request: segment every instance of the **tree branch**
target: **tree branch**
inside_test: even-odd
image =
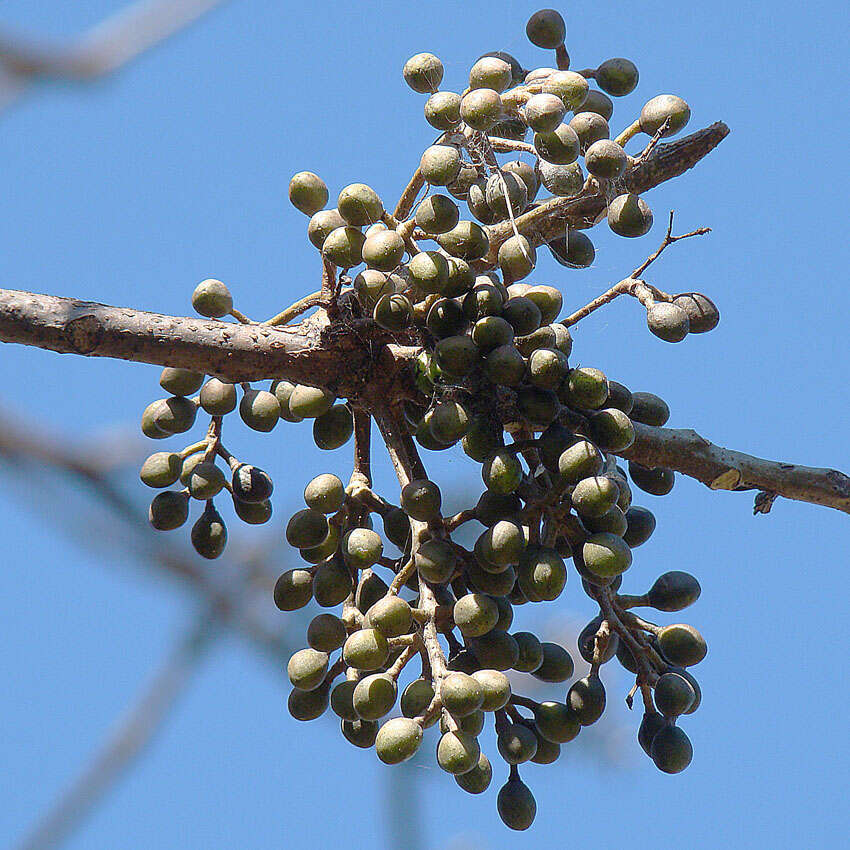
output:
[[[617,454],[648,467],[664,466],[692,477],[714,490],[758,490],[795,500],[833,508],[850,514],[850,477],[834,469],[809,467],[767,460],[717,446],[690,429],[673,429],[649,426],[634,422],[636,440],[630,448]]]

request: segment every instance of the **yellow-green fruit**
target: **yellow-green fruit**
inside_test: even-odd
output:
[[[395,718],[388,721],[379,729],[375,742],[376,752],[381,761],[387,764],[396,764],[404,762],[413,757],[421,743],[423,735],[422,727],[413,720],[406,718]]]
[[[365,677],[358,682],[352,694],[352,704],[356,713],[361,719],[370,720],[377,720],[383,717],[391,711],[397,697],[397,689],[395,681],[385,674],[372,674]]]
[[[396,268],[402,260],[405,250],[405,246],[401,237],[394,231],[386,230],[369,236],[364,241],[361,252],[363,261],[369,266],[380,271],[389,272]]]
[[[329,657],[327,653],[310,648],[306,648],[294,653],[288,662],[287,671],[290,681],[296,689],[308,691],[312,690],[321,685],[327,672]]]
[[[459,731],[457,732],[446,732],[440,739],[437,749],[437,761],[440,767],[447,772],[456,775],[461,775],[473,769],[479,761],[480,749],[477,739],[467,734]]]
[[[662,136],[668,137],[677,133],[686,126],[690,118],[690,109],[687,103],[681,98],[674,95],[664,94],[654,97],[643,106],[639,120],[641,131],[649,135],[654,135],[661,127],[668,118],[670,122]]]
[[[488,758],[485,754],[480,753],[477,764],[470,770],[465,773],[459,775],[455,775],[455,780],[461,789],[471,794],[480,794],[487,790],[490,784],[492,777],[492,768]]]
[[[582,556],[584,563],[589,571],[600,578],[613,578],[625,572],[631,564],[632,560],[631,550],[621,537],[609,533],[604,532],[591,535],[583,545],[582,550]]]
[[[586,78],[579,74],[571,71],[556,71],[548,76],[543,82],[541,87],[543,92],[558,96],[570,111],[578,111],[586,99],[589,87]]]
[[[389,648],[386,637],[376,629],[362,629],[348,636],[343,648],[343,657],[346,664],[359,670],[368,672],[381,668],[386,661],[389,654]]]
[[[707,652],[707,647],[704,637],[693,627],[686,624],[674,624],[661,629],[656,636],[658,647],[666,659],[672,664],[683,667],[693,666],[703,660]]]
[[[576,114],[569,123],[570,128],[574,131],[578,139],[582,151],[586,151],[593,143],[599,140],[608,138],[610,133],[609,126],[606,119],[596,112],[584,111]]]
[[[303,171],[295,174],[291,179],[289,185],[289,200],[300,212],[310,216],[323,209],[328,200],[329,195],[327,187],[323,180],[313,172]]]
[[[170,452],[157,452],[148,457],[143,464],[140,471],[140,478],[148,487],[161,488],[168,487],[178,480],[182,464],[180,455]]]
[[[469,79],[469,89],[491,89],[497,92],[502,92],[511,84],[513,75],[511,65],[503,60],[492,56],[488,56],[478,59],[470,70]]]
[[[431,95],[426,102],[424,107],[425,117],[429,124],[439,130],[450,130],[460,122],[460,105],[461,99],[459,95],[453,92],[445,91],[439,91]]]
[[[195,289],[192,296],[192,306],[200,315],[211,318],[220,318],[229,314],[233,306],[232,296],[224,283],[215,279],[207,279],[200,283]]]
[[[487,131],[500,120],[502,113],[502,103],[499,93],[491,89],[482,88],[472,90],[463,96],[460,106],[460,115],[464,122],[470,127],[476,130]]]
[[[436,92],[442,80],[444,71],[442,63],[439,58],[430,53],[424,52],[415,55],[408,59],[403,68],[403,76],[408,85],[415,91],[421,93]]]
[[[356,227],[348,225],[342,227],[338,227],[329,234],[322,245],[322,253],[325,258],[336,266],[346,269],[359,265],[362,261],[362,250],[365,240],[364,234]]]

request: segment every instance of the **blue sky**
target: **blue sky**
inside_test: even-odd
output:
[[[145,758],[70,841],[68,847],[231,848],[389,846],[388,801],[418,824],[408,848],[532,848],[547,842],[645,843],[658,848],[820,847],[840,843],[845,834],[848,737],[843,715],[850,692],[845,641],[850,622],[844,585],[850,540],[846,515],[781,500],[767,518],[751,516],[752,494],[717,494],[680,477],[670,498],[638,500],[657,512],[659,530],[637,554],[624,586],[639,593],[666,569],[685,569],[700,577],[703,597],[685,616],[705,634],[711,651],[698,670],[704,704],[686,726],[696,751],[691,768],[675,778],[658,773],[633,742],[638,719],[624,708],[625,677],[610,676],[609,702],[618,759],[567,748],[559,766],[527,770],[539,807],[536,825],[524,834],[508,833],[494,811],[504,768],[482,799],[462,795],[428,758],[397,774],[344,743],[330,721],[299,725],[286,714],[286,677],[230,636],[219,640]],[[405,87],[399,71],[408,55],[427,49],[443,57],[448,86],[461,87],[468,67],[484,50],[510,49],[530,68],[552,59],[524,41],[529,3],[336,4],[235,0],[112,78],[85,89],[49,84],[0,117],[3,217],[0,235],[1,285],[182,314],[196,282],[211,275],[227,281],[241,311],[263,318],[316,287],[318,260],[305,238],[306,220],[285,201],[288,177],[302,168],[320,172],[334,193],[349,182],[366,181],[387,198],[399,193],[433,132],[421,117],[422,99]],[[623,298],[576,329],[573,360],[668,399],[673,426],[694,427],[716,442],[767,457],[850,470],[848,444],[846,232],[846,6],[715,2],[677,7],[649,0],[635,14],[614,3],[595,4],[591,13],[563,8],[575,67],[625,54],[641,68],[639,90],[616,103],[615,129],[630,122],[646,98],[671,90],[690,101],[693,129],[722,118],[733,128],[730,137],[696,170],[648,195],[657,226],[642,240],[621,240],[600,227],[594,267],[572,272],[542,260],[534,280],[561,286],[568,307],[581,305],[640,262],[659,243],[667,211],[676,208],[679,229],[710,225],[712,235],[670,248],[648,278],[666,291],[705,290],[724,315],[718,330],[671,347],[646,333],[641,307]],[[73,491],[57,502],[39,498],[48,483],[0,478],[1,595],[6,604],[0,626],[0,717],[3,723],[0,843],[11,845],[80,768],[195,612],[196,600],[142,569],[108,541],[95,552],[78,538],[99,534],[98,526],[65,533],[87,495]],[[4,346],[0,404],[50,431],[81,441],[136,433],[138,414],[157,394],[157,369]],[[348,475],[347,451],[319,455],[306,428],[283,425],[265,437],[233,429],[232,448],[270,471],[278,484],[277,525],[269,532],[281,564],[294,562],[281,536],[281,517],[295,508],[304,483],[321,468]],[[113,0],[7,1],[0,10],[2,24],[57,37],[78,33],[116,7]],[[594,616],[574,577],[555,610],[518,612],[517,622],[549,633]],[[475,482],[478,470],[457,450],[429,459],[433,477]],[[126,470],[126,488],[142,503],[135,469]]]

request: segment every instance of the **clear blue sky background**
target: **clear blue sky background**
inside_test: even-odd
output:
[[[660,519],[656,537],[639,552],[625,586],[638,593],[665,569],[685,568],[701,578],[703,598],[686,616],[706,634],[711,653],[697,671],[704,690],[702,709],[685,724],[696,748],[692,768],[676,778],[658,773],[633,742],[639,716],[624,709],[625,677],[609,675],[609,702],[619,759],[600,759],[590,749],[566,750],[560,767],[530,767],[525,773],[540,802],[537,823],[527,834],[508,833],[495,814],[495,792],[506,770],[482,799],[465,796],[428,759],[398,775],[343,742],[330,721],[299,725],[286,714],[284,677],[234,639],[224,640],[206,662],[147,756],[69,843],[71,848],[385,847],[390,838],[384,811],[389,792],[417,826],[408,848],[526,848],[564,844],[679,848],[836,846],[846,840],[848,563],[847,515],[780,500],[769,517],[752,517],[752,494],[717,494],[680,477],[671,499],[640,498]],[[212,275],[228,282],[242,311],[263,318],[316,287],[317,257],[305,238],[306,220],[285,201],[288,176],[304,168],[321,173],[334,193],[350,181],[368,182],[386,197],[396,196],[433,132],[421,117],[422,99],[405,87],[399,70],[407,56],[426,49],[443,57],[450,87],[462,86],[468,64],[487,49],[511,49],[529,68],[552,59],[524,41],[524,22],[535,6],[525,2],[394,4],[235,0],[109,80],[89,87],[46,86],[0,118],[1,285],[184,314],[195,282]],[[657,245],[668,209],[676,208],[680,229],[711,225],[712,236],[671,248],[650,278],[667,291],[704,290],[718,302],[724,317],[717,331],[671,347],[648,335],[639,305],[619,301],[576,330],[575,359],[669,400],[675,426],[692,426],[721,444],[771,457],[850,470],[847,370],[847,93],[846,4],[680,3],[646,0],[636,12],[614,2],[564,10],[576,67],[625,54],[641,67],[639,91],[618,103],[614,127],[625,126],[649,96],[673,90],[691,102],[693,128],[723,119],[733,135],[696,170],[651,194],[657,226],[642,240],[620,240],[600,227],[594,268],[572,273],[543,260],[534,279],[562,286],[567,306],[580,305],[631,269]],[[85,495],[67,493],[68,506],[44,516],[30,488],[0,480],[0,599],[0,701],[2,785],[0,843],[9,847],[79,769],[197,607],[191,597],[128,565],[121,551],[94,554],[60,532]],[[157,395],[157,369],[3,347],[1,403],[41,425],[81,440],[122,428],[134,434],[140,410]],[[319,458],[306,427],[283,426],[264,438],[233,428],[233,449],[273,472],[278,487],[276,535],[286,563],[280,523],[319,464],[347,475],[347,451]],[[1,22],[57,38],[79,32],[116,7],[116,0],[6,0]],[[458,450],[432,460],[434,477],[477,475]],[[560,603],[565,616],[585,622],[593,613],[574,578]],[[558,629],[553,612],[522,612],[517,622]],[[141,500],[133,469],[127,486]]]

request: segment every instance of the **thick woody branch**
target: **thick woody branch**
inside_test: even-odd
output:
[[[632,446],[619,454],[644,466],[653,467],[664,466],[692,477],[714,490],[757,490],[795,500],[833,508],[850,514],[850,477],[834,469],[809,467],[767,460],[714,445],[692,429],[670,429],[634,423],[637,438]]]

